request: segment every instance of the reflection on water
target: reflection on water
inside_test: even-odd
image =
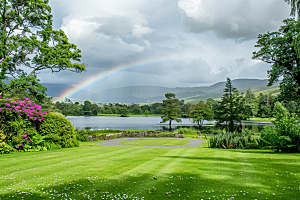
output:
[[[99,116],[68,116],[67,118],[69,119],[75,128],[80,129],[88,127],[94,130],[104,129],[119,130],[158,130],[169,129],[168,123],[160,123],[161,119],[160,117],[133,117]],[[243,121],[242,124],[244,127],[256,133],[260,131],[264,125],[272,125],[271,122],[247,121]],[[172,122],[172,129],[175,129],[185,127],[189,127],[195,125],[187,118],[182,118],[182,123]],[[204,121],[204,124],[215,124],[215,119],[210,121]]]

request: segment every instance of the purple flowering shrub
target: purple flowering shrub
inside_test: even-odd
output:
[[[28,98],[24,97],[20,99],[16,97],[10,98],[0,98],[0,131],[3,136],[0,140],[0,153],[12,151],[38,151],[52,149],[57,149],[69,147],[79,146],[78,140],[76,139],[75,130],[70,121],[60,114],[51,112],[47,109],[43,109],[42,106],[36,104]]]
[[[41,106],[35,103],[28,98],[24,97],[21,99],[14,97],[12,98],[6,98],[0,99],[0,129],[4,137],[0,141],[11,147],[15,151],[29,151],[34,148],[37,144],[35,139],[38,134],[38,130],[37,130],[44,119],[44,115],[50,112],[48,109],[44,110]]]

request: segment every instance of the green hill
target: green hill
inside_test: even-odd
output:
[[[196,87],[181,87],[171,88],[155,86],[135,86],[123,87],[111,89],[106,90],[95,93],[88,91],[83,91],[77,94],[73,97],[75,101],[83,100],[87,100],[96,102],[109,103],[148,103],[161,102],[165,97],[164,95],[169,92],[171,93],[175,93],[177,98],[186,102],[197,103],[201,100],[205,101],[209,98],[215,99],[219,99],[223,94],[223,90],[225,87],[225,82],[219,82],[210,86]],[[279,92],[278,83],[270,87],[267,86],[269,80],[249,79],[236,79],[232,81],[233,85],[241,92],[239,93],[245,93],[249,87],[256,96],[260,93],[269,93],[278,94]],[[61,94],[69,87],[54,85],[55,84],[49,85],[48,83],[48,92],[49,96],[59,96],[59,92]]]

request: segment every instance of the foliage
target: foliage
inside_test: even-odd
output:
[[[47,96],[46,94],[47,88],[39,83],[40,79],[37,79],[36,75],[32,75],[34,76],[21,77],[13,79],[10,80],[9,88],[4,92],[7,92],[12,96],[20,98],[25,96],[29,98],[39,104],[45,103]]]
[[[81,142],[86,141],[90,141],[90,138],[88,136],[88,132],[82,129],[83,130],[80,130],[76,129],[75,131],[76,139],[79,141],[83,141]]]
[[[292,18],[284,20],[284,24],[278,31],[264,34],[258,36],[258,40],[255,46],[256,47],[260,48],[260,50],[253,53],[253,59],[260,60],[269,64],[271,64],[271,68],[272,69],[268,70],[269,80],[268,86],[271,86],[275,82],[279,81],[279,77],[284,77],[280,84],[280,91],[279,100],[289,100],[298,101],[300,96],[300,90],[298,89],[300,85],[300,72],[299,68],[300,64],[300,34],[299,32],[300,22]]]
[[[119,113],[121,117],[128,117],[129,115],[129,111],[126,107],[123,107],[119,108]]]
[[[92,104],[91,107],[91,113],[95,116],[97,116],[100,111],[100,107],[96,104]]]
[[[191,109],[189,117],[192,118],[193,123],[195,123],[199,126],[199,130],[203,124],[204,120],[209,120],[213,119],[213,116],[214,114],[211,108],[206,104],[202,101],[201,101],[197,104],[196,104],[189,109]]]
[[[277,121],[281,119],[281,118],[285,118],[289,116],[290,113],[289,112],[280,102],[276,102],[274,108],[274,117],[275,117]]]
[[[52,29],[53,18],[49,4],[49,0],[20,0],[18,1],[4,0],[0,2],[1,17],[0,24],[0,39],[0,66],[2,75],[4,74],[8,74],[14,77],[27,75],[23,67],[27,67],[33,71],[28,75],[30,76],[43,69],[51,69],[53,73],[62,70],[69,70],[77,72],[81,72],[85,70],[85,64],[74,63],[73,61],[80,61],[81,51],[73,44],[69,42],[67,37],[61,29],[57,31]],[[3,75],[0,79],[3,80]]]
[[[275,123],[275,127],[267,127],[269,126],[264,127],[262,131],[260,132],[260,136],[263,143],[262,147],[263,146],[269,146],[273,149],[278,151],[279,150],[283,151],[284,152],[299,152],[300,150],[300,118],[293,114],[289,116],[278,114],[276,115],[278,116],[282,116],[276,119]]]
[[[298,0],[285,0],[285,2],[287,2],[290,6],[291,4],[291,11],[290,15],[292,16],[296,16],[297,13],[298,17],[300,16],[300,1]]]
[[[39,139],[38,133],[39,127],[44,119],[44,115],[46,115],[49,111],[48,109],[44,110],[41,106],[35,103],[28,98],[24,97],[21,100],[16,97],[12,98],[6,98],[0,99],[0,131],[3,135],[5,139],[5,143],[9,148],[10,150],[21,151],[29,151],[36,148],[39,144]]]
[[[59,113],[51,112],[52,113],[48,113],[45,117],[45,119],[43,122],[40,126],[40,134],[45,137],[44,140],[50,144],[51,147],[52,145],[51,141],[52,142],[57,146],[58,145],[62,147],[62,148],[73,147],[79,146],[79,142],[76,138],[74,129],[70,121],[63,116],[63,115]]]
[[[91,111],[92,106],[91,102],[87,100],[83,102],[85,103],[84,104],[82,110],[83,110],[83,114],[86,115],[92,115],[92,109]]]
[[[239,148],[255,148],[255,149],[259,147],[259,139],[254,137],[252,137],[250,132],[243,131],[240,133],[235,132],[231,133],[221,133],[216,136],[211,138],[209,142],[209,146],[212,148],[222,148],[226,149]]]
[[[168,121],[169,121],[169,129],[171,132],[171,121],[175,121],[179,123],[181,122],[181,119],[178,118],[180,113],[180,108],[179,106],[180,102],[176,97],[175,99],[175,94],[171,93],[166,93],[165,96],[168,99],[164,100],[163,99],[162,110],[162,114],[161,119],[163,120],[159,123],[164,123]]]
[[[279,146],[279,149],[285,152],[295,152],[300,151],[300,118],[294,115],[293,113],[290,117],[284,117],[279,120],[275,120],[276,133],[277,131],[278,139],[277,146]]]
[[[231,78],[227,78],[227,81],[225,86],[224,93],[221,99],[221,101],[216,111],[217,126],[224,127],[228,130],[226,131],[232,132],[237,129],[237,128],[236,124],[241,122],[241,120],[243,117],[243,108],[241,102],[242,96],[239,95],[239,91],[235,88],[234,88],[230,79]]]
[[[5,154],[10,152],[12,148],[7,144],[6,145],[5,140],[6,136],[2,133],[2,130],[0,130],[0,154]]]

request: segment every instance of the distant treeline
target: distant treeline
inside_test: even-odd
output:
[[[89,101],[85,101],[84,104],[80,104],[77,102],[73,103],[70,99],[66,99],[62,102],[56,102],[54,105],[54,109],[59,112],[67,116],[94,116],[102,114],[116,114],[122,116],[137,115],[141,115],[162,114],[162,103],[158,102],[150,104],[138,105],[140,104],[123,104],[119,103],[97,104],[93,104]],[[268,118],[273,117],[273,109],[276,102],[278,101],[277,96],[270,94],[266,94],[260,93],[257,97],[252,93],[250,89],[248,89],[245,95],[244,93],[241,103],[245,109],[244,112],[244,119],[251,117],[257,117]],[[181,113],[180,114],[182,118],[188,117],[193,108],[195,104],[189,103],[185,103],[183,99],[180,102]],[[282,102],[285,107],[287,108],[290,113],[300,113],[300,107],[298,103],[294,101],[290,101],[288,102]],[[218,117],[217,112],[219,105],[219,101],[210,98],[204,103],[212,108],[216,120]]]

